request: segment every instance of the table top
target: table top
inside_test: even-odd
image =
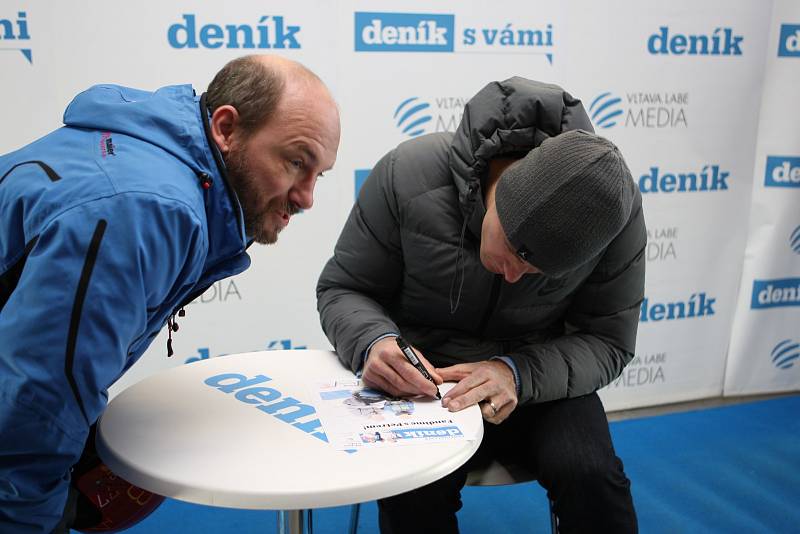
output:
[[[477,405],[460,412],[459,422],[466,435],[474,434],[478,439],[407,445],[347,452],[336,449],[326,442],[312,402],[316,382],[338,378],[354,378],[330,350],[287,350],[235,354],[196,362],[160,372],[129,387],[112,400],[98,423],[97,451],[112,471],[134,484],[158,494],[194,503],[237,508],[288,510],[337,506],[382,498],[414,489],[447,475],[467,461],[477,449],[483,436],[482,416]],[[270,388],[265,396],[235,395],[254,384]]]

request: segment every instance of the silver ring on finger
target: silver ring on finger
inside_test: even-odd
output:
[[[492,414],[493,417],[497,415],[498,411],[498,409],[493,402],[489,399],[487,399],[489,405],[492,410],[493,413]]]

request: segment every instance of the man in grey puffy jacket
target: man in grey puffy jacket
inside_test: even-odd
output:
[[[322,325],[342,361],[354,371],[362,370],[365,383],[397,395],[435,394],[435,387],[405,360],[393,339],[401,333],[417,350],[436,381],[457,381],[441,402],[453,412],[478,403],[488,425],[477,459],[491,450],[514,456],[534,473],[551,498],[561,532],[634,532],[638,529],[628,481],[611,442],[605,412],[596,391],[616,378],[633,355],[644,282],[646,234],[640,196],[619,150],[610,142],[595,135],[580,102],[556,86],[516,78],[489,84],[469,101],[457,132],[426,135],[401,144],[378,162],[362,189],[316,289]],[[462,507],[459,496],[470,462],[452,474],[421,489],[378,501],[382,533],[405,532],[458,532],[455,512]]]

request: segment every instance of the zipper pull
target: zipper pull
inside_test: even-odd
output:
[[[171,357],[174,353],[172,346],[172,332],[178,330],[179,326],[176,322],[173,314],[168,317],[167,321],[168,337],[167,344],[167,356]]]
[[[471,202],[475,201],[477,190],[478,192],[478,184],[474,183],[471,183],[468,189],[467,200]]]
[[[209,174],[204,172],[198,173],[198,177],[200,180],[201,187],[205,190],[209,190],[213,184],[213,182]]]

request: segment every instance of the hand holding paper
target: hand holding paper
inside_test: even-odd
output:
[[[516,388],[513,373],[509,367],[501,361],[490,360],[481,362],[460,364],[438,369],[439,375],[446,380],[459,382],[444,397],[441,404],[454,412],[477,403],[481,403],[481,410],[486,421],[497,424],[506,419],[517,406],[517,399]]]

